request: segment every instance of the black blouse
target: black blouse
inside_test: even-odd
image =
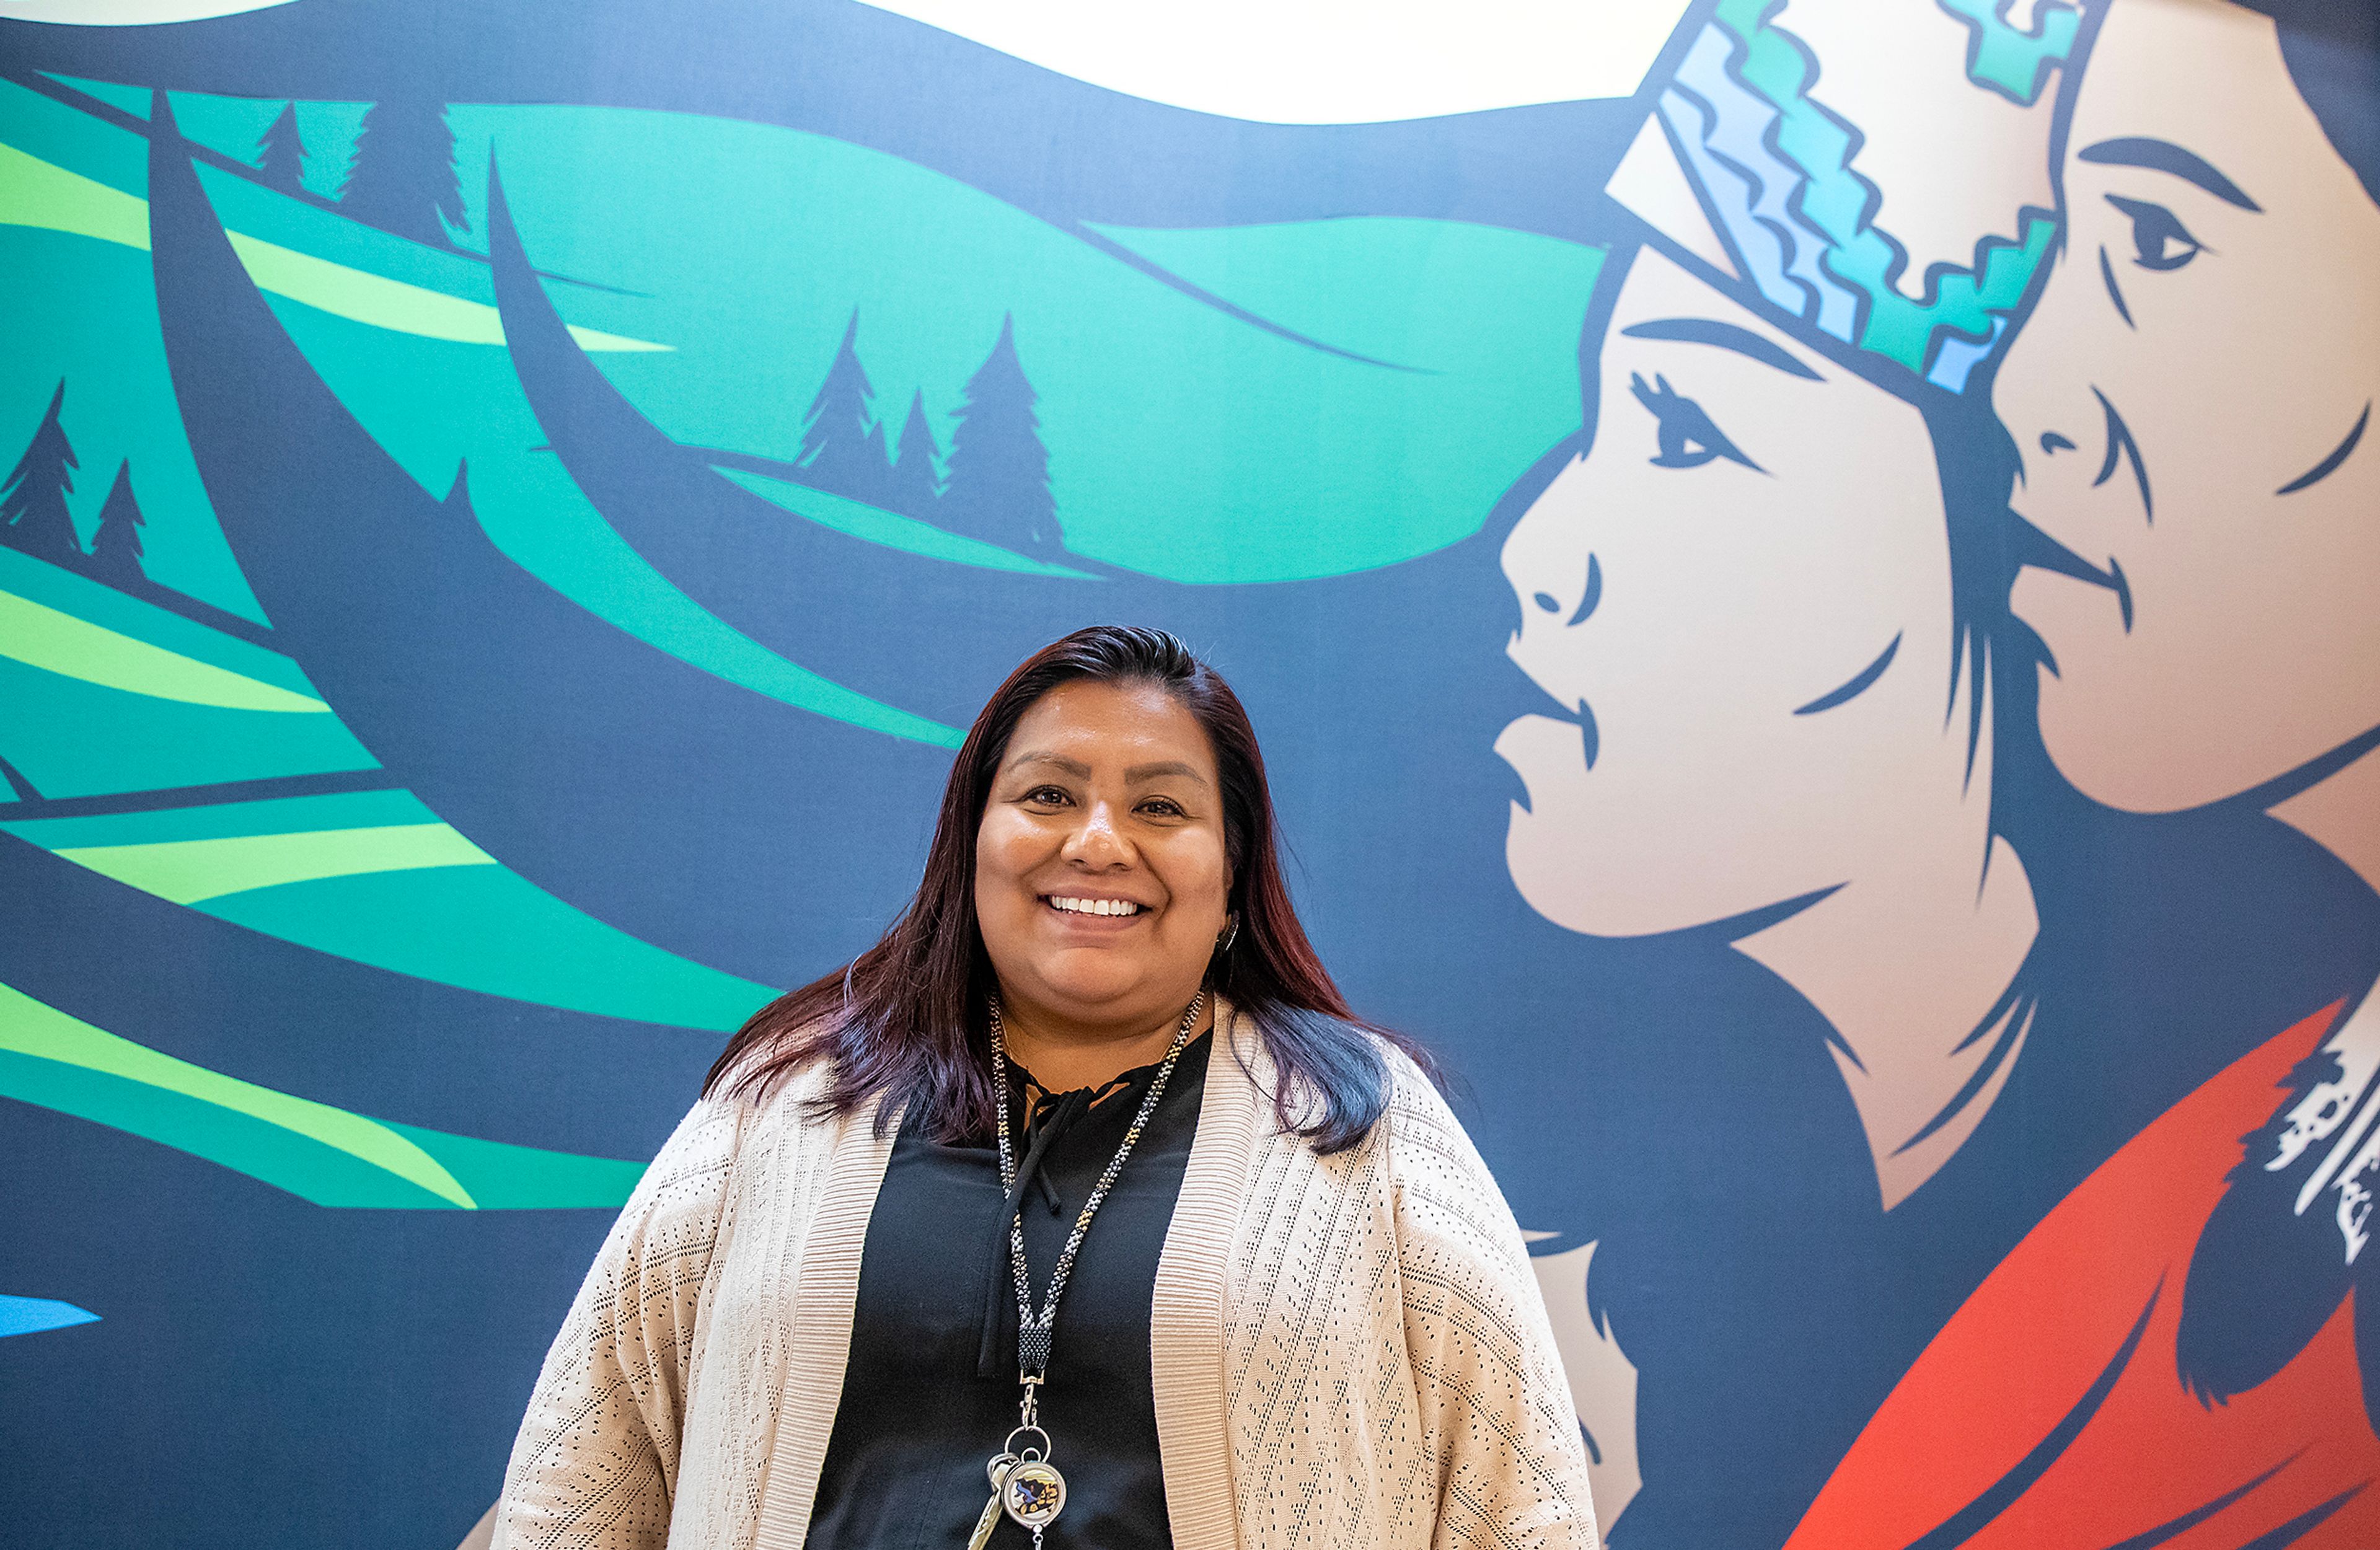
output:
[[[806,1544],[815,1550],[953,1550],[964,1546],[990,1493],[985,1466],[1017,1423],[1016,1310],[994,1144],[941,1145],[904,1130],[896,1138],[865,1239],[848,1363]],[[1167,1090],[1084,1240],[1059,1310],[1039,1418],[1069,1491],[1062,1515],[1044,1531],[1045,1550],[1159,1550],[1171,1544],[1153,1399],[1149,1328],[1154,1281],[1200,1113],[1212,1036],[1202,1035],[1184,1048]],[[1130,1071],[1103,1089],[1036,1096],[1029,1108],[1013,1091],[1011,1114],[1021,1169],[1046,1132],[1021,1208],[1032,1297],[1038,1313],[1065,1237],[1138,1109],[1158,1066]],[[1031,1545],[1031,1534],[1002,1516],[990,1544],[1011,1550]]]

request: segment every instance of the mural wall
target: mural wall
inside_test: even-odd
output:
[[[1266,740],[1308,924],[1358,1007],[1433,1043],[1537,1254],[1618,1550],[2366,1546],[2380,1544],[2380,1252],[2368,1252],[2380,1139],[2380,18],[2303,0],[1750,0],[1467,7],[1460,36],[1364,7],[823,0],[292,0],[273,6],[99,0],[0,11],[0,1049],[1,1516],[18,1544],[455,1546],[482,1524],[538,1362],[612,1214],[747,1013],[868,943],[912,887],[948,757],[983,696],[1032,647],[1099,619],[1177,629],[1233,679]]]

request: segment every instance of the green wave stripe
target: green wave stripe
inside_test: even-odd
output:
[[[500,345],[504,342],[496,308],[344,265],[233,230],[229,235],[234,249],[260,288],[333,314],[395,332],[480,345]],[[149,245],[147,200],[0,142],[0,223],[58,231],[144,250]],[[658,352],[671,346],[573,325],[571,334],[589,352]]]
[[[0,545],[0,590],[136,639],[161,649],[309,697],[321,698],[298,664],[285,654],[225,633],[72,570]]]
[[[6,985],[0,985],[0,1095],[114,1127],[197,1156],[322,1205],[346,1208],[538,1208],[618,1205],[645,1165],[622,1159],[587,1157],[393,1124],[230,1077],[149,1048],[66,1014]]]
[[[26,819],[0,822],[0,829],[55,852],[81,847],[140,846],[178,842],[281,835],[432,823],[438,816],[410,793],[397,788],[145,809],[60,818]]]
[[[56,855],[149,893],[185,905],[235,892],[340,876],[423,868],[497,865],[494,859],[443,821],[372,828],[57,849]]]
[[[1088,572],[1035,559],[1001,547],[956,534],[926,522],[859,502],[759,474],[726,466],[716,466],[716,471],[745,489],[795,515],[861,539],[923,556],[981,568],[1083,580],[1099,579]]]
[[[407,791],[381,790],[7,822],[0,805],[0,830],[132,888],[282,940],[396,973],[518,1000],[674,1027],[731,1032],[777,991],[671,953],[585,914],[504,867]]]
[[[191,659],[6,590],[0,590],[0,654],[44,671],[143,696],[223,708],[325,715],[330,708],[322,700]]]

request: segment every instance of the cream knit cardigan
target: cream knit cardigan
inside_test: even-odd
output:
[[[1365,1142],[1326,1158],[1276,1126],[1269,1099],[1272,1070],[1252,1031],[1221,1008],[1236,1058],[1211,1060],[1198,1125],[1155,1281],[1150,1322],[1154,1395],[1168,1516],[1180,1550],[1597,1547],[1580,1430],[1520,1230],[1475,1149],[1427,1079],[1394,1051],[1391,1103]],[[546,1361],[516,1444],[496,1517],[492,1550],[792,1550],[803,1544],[844,1376],[865,1232],[892,1144],[866,1113],[820,1122],[801,1109],[820,1078],[813,1072],[762,1101],[698,1102],[652,1164],[603,1245]],[[1064,1395],[1043,1400],[1063,1468]]]

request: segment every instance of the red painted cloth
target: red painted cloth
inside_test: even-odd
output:
[[[2107,1550],[2136,1545],[2193,1550],[2289,1544],[2299,1550],[2376,1550],[2380,1537],[2380,1446],[2363,1410],[2348,1304],[2279,1374],[2224,1404],[2204,1405],[2182,1385],[2175,1343],[2191,1253],[2249,1134],[2266,1121],[2290,1068],[2315,1050],[2340,1011],[2334,1005],[2250,1052],[2173,1108],[2102,1165],[2024,1238],[1942,1329],[1878,1410],[1788,1541],[1786,1550]]]

